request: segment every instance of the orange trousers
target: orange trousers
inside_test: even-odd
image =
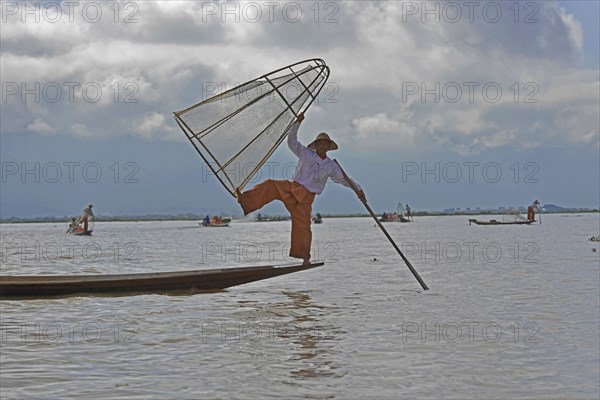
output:
[[[527,219],[530,221],[534,221],[535,219],[535,209],[533,207],[529,206],[528,207],[528,214]]]
[[[242,205],[245,215],[261,208],[265,205],[275,200],[281,200],[290,213],[292,219],[290,256],[307,260],[310,259],[310,250],[312,238],[311,225],[312,205],[315,195],[298,183],[285,180],[275,180],[269,179],[257,185],[251,189],[243,193],[242,200]]]

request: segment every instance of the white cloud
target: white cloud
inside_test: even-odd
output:
[[[76,136],[84,138],[90,138],[94,137],[94,134],[86,124],[78,123],[76,123],[71,126],[71,132]]]
[[[160,114],[156,113],[152,113],[152,114],[142,117],[142,119],[135,124],[133,128],[133,131],[141,136],[146,138],[150,138],[159,131],[161,127],[163,127],[165,120],[164,116]]]
[[[373,116],[364,117],[353,120],[352,123],[356,128],[360,136],[361,135],[396,132],[400,129],[400,123],[396,120],[389,118],[387,114],[383,113],[380,113]]]
[[[141,117],[133,122],[132,130],[134,134],[145,139],[156,139],[158,138],[164,140],[178,140],[184,138],[184,134],[178,134],[177,130],[168,125],[164,115],[157,113],[151,113]]]
[[[55,132],[57,131],[53,128],[43,120],[40,118],[35,118],[35,119],[31,124],[27,125],[27,130],[36,133],[46,134]]]
[[[573,14],[567,14],[564,8],[560,8],[559,14],[562,21],[565,26],[568,30],[568,35],[570,40],[574,47],[578,48],[582,48],[583,44],[583,33],[581,25],[575,18]]]
[[[357,118],[352,121],[352,125],[355,129],[357,133],[349,147],[375,150],[378,151],[388,151],[391,149],[396,149],[410,147],[415,144],[415,136],[418,134],[416,128],[405,121],[411,117],[408,113],[404,112],[390,117],[385,113],[379,113],[374,115]]]
[[[443,14],[438,23],[420,13],[408,14],[406,2],[335,2],[336,7],[324,9],[324,4],[301,3],[303,18],[294,24],[284,18],[285,1],[270,11],[262,2],[260,20],[252,23],[248,9],[238,24],[222,8],[238,6],[208,3],[154,1],[131,3],[140,9],[122,9],[127,2],[119,2],[119,23],[114,23],[114,9],[103,3],[103,20],[93,24],[81,19],[81,6],[73,24],[65,17],[55,23],[20,22],[20,15],[2,24],[2,82],[56,84],[66,89],[60,102],[29,104],[19,92],[2,105],[19,122],[4,122],[3,133],[23,130],[43,134],[61,132],[80,137],[102,137],[132,134],[148,140],[177,140],[183,137],[169,114],[203,99],[206,82],[235,85],[292,62],[317,56],[325,59],[332,69],[331,81],[339,87],[339,104],[322,104],[324,129],[348,134],[339,138],[351,148],[394,153],[399,148],[442,148],[462,155],[501,146],[517,148],[543,146],[549,141],[571,145],[598,145],[598,71],[580,68],[584,30],[577,19],[553,2],[533,2],[537,23],[522,23],[526,13],[515,23],[513,2],[501,2],[503,19],[493,24],[482,18],[482,2],[470,22],[465,8],[460,22],[448,22]],[[428,88],[456,83],[463,88],[463,97],[455,103],[442,93],[437,103],[431,93],[423,98],[420,93],[407,97],[403,90],[408,82]],[[502,88],[502,97],[495,103],[483,97],[480,89],[489,82]],[[100,88],[103,96],[96,102],[87,101],[81,89],[86,83]],[[411,2],[421,8],[444,7],[442,2]],[[78,82],[73,101],[68,101],[67,83]],[[473,102],[469,98],[467,84],[477,82]],[[315,105],[306,118],[318,115]],[[127,17],[138,22],[122,23]]]

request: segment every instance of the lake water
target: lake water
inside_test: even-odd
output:
[[[226,291],[185,296],[145,295],[122,297],[78,297],[0,302],[0,398],[5,399],[113,398],[264,399],[270,398],[349,399],[369,398],[468,399],[597,399],[600,395],[600,249],[589,237],[600,234],[599,214],[565,215],[543,215],[542,223],[529,226],[469,226],[466,216],[420,217],[410,224],[388,223],[386,227],[431,290],[424,292],[375,223],[367,218],[325,219],[323,225],[313,225],[314,257],[325,260],[324,267],[231,288]],[[92,237],[65,236],[66,224],[2,224],[2,275],[119,273],[182,270],[246,265],[285,264],[290,222],[251,223],[235,222],[228,228],[200,228],[195,221],[97,223]]]

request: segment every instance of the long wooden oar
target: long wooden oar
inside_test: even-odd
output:
[[[365,200],[361,199],[361,201],[386,236],[398,253],[402,258],[412,273],[418,281],[424,290],[428,290],[428,287],[415,269],[410,262],[402,252],[396,244],[372,210]],[[346,180],[354,191],[358,194],[358,191],[352,180],[350,179],[341,166],[336,160],[334,160],[339,167]]]

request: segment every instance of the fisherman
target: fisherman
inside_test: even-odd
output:
[[[412,221],[412,217],[411,210],[410,206],[407,203],[405,208],[407,219],[408,219]]]
[[[83,226],[82,231],[87,233],[88,229],[89,218],[92,213],[92,209],[93,205],[90,203],[87,208],[84,209],[83,215],[80,220],[80,223],[83,223]]]
[[[301,112],[297,117],[288,134],[288,147],[299,158],[292,181],[284,180],[267,180],[242,193],[237,188],[236,193],[237,200],[246,215],[275,200],[282,201],[291,215],[292,220],[290,257],[303,259],[303,265],[310,265],[310,250],[312,238],[311,226],[312,204],[316,195],[322,193],[329,177],[335,182],[348,187],[352,187],[345,179],[339,165],[327,157],[327,152],[338,149],[338,145],[324,132],[319,133],[314,141],[307,146],[302,145],[296,137],[301,123],[305,117]],[[361,187],[353,181],[358,191],[358,197],[366,203],[366,197]]]
[[[532,204],[528,206],[528,210],[527,217],[528,221],[532,221],[531,222],[535,221],[535,213],[536,211],[540,212],[539,208],[540,202],[536,199]]]
[[[209,215],[206,215],[206,216],[203,222],[205,226],[206,225],[210,225],[210,221],[211,223]]]
[[[322,217],[320,213],[317,213],[312,219],[313,222],[316,223],[322,223]]]
[[[68,227],[67,233],[71,233],[75,232],[75,231],[79,224],[77,222],[75,217],[73,217],[72,216],[71,221]]]

